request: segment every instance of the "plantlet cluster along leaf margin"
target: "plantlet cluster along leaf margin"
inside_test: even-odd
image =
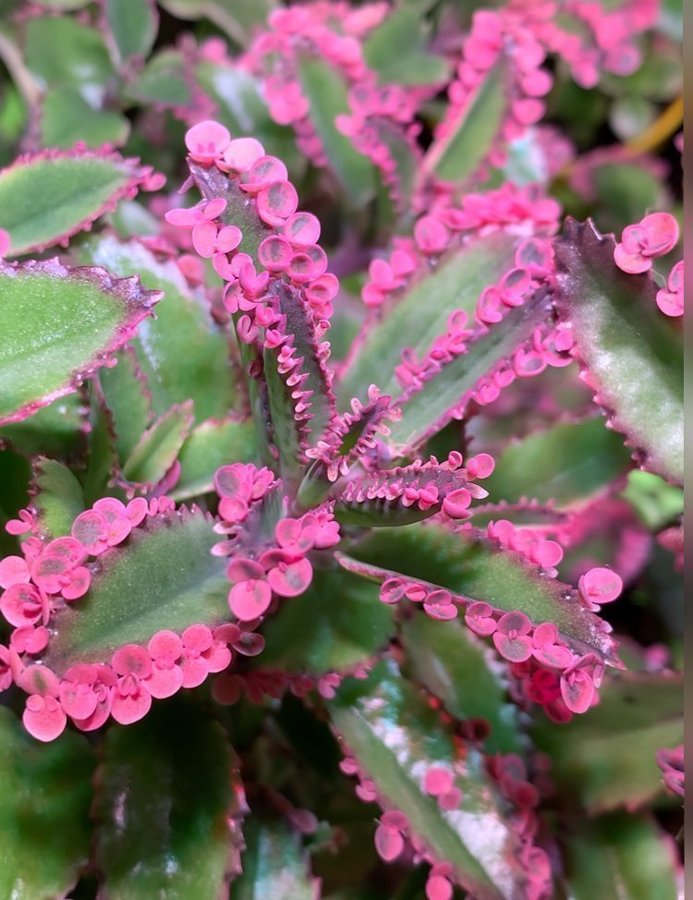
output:
[[[468,4],[160,0],[8,0],[0,44],[0,252],[0,771],[0,895],[10,897],[256,897],[358,900],[380,896],[528,900],[565,896],[678,897],[683,877],[675,838],[684,783],[680,654],[683,262],[680,251],[680,84],[675,10],[657,0]]]

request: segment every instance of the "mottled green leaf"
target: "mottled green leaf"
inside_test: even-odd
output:
[[[83,442],[84,436],[81,431],[83,424],[83,405],[78,395],[68,395],[39,410],[28,419],[0,427],[0,443],[9,445],[21,453],[28,455],[36,455],[42,453],[55,457],[67,457]]]
[[[576,717],[564,727],[545,721],[539,722],[533,730],[533,737],[539,747],[552,757],[552,777],[566,793],[575,797],[582,807],[592,812],[604,811],[619,807],[632,808],[647,802],[663,789],[660,770],[654,757],[659,748],[675,746],[683,742],[683,685],[681,676],[644,673],[609,676],[600,691],[601,703],[585,715]]]
[[[42,102],[40,122],[41,142],[44,147],[72,148],[78,140],[91,148],[97,148],[103,145],[122,146],[126,141],[130,132],[129,121],[120,112],[93,108],[76,88],[71,86],[63,86],[47,92]]]
[[[451,863],[455,879],[479,900],[499,900],[520,895],[521,875],[513,856],[518,850],[517,836],[506,820],[504,808],[487,775],[483,757],[471,747],[462,762],[455,747],[453,733],[444,726],[437,712],[431,708],[423,695],[401,677],[393,661],[380,663],[365,681],[349,679],[329,704],[330,714],[336,730],[369,778],[374,781],[380,798],[390,808],[401,810],[408,817],[411,827],[437,859]],[[442,766],[454,772],[456,786],[462,791],[463,799],[458,810],[442,811],[435,800],[424,792],[422,784],[427,770],[432,766]]]
[[[233,833],[229,819],[237,812],[238,764],[219,724],[191,700],[178,699],[155,707],[146,719],[126,728],[114,727],[108,731],[98,772],[98,789],[93,813],[97,823],[95,857],[104,877],[104,895],[113,900],[150,900],[155,897],[218,900],[237,861],[239,836]]]
[[[99,106],[107,85],[114,73],[104,41],[98,30],[81,23],[69,16],[45,16],[29,19],[26,24],[25,43],[25,61],[27,66],[40,80],[45,88],[71,85],[80,90],[85,99],[98,100]]]
[[[8,708],[0,706],[0,896],[9,900],[40,900],[66,896],[76,882],[80,871],[88,862],[91,831],[89,812],[92,791],[90,782],[96,760],[84,736],[68,733],[55,743],[43,744],[31,738]]]
[[[147,316],[158,297],[154,292],[143,291],[137,278],[114,280],[103,269],[67,269],[54,260],[15,267],[0,262],[0,289],[3,301],[0,307],[0,333],[4,336],[0,348],[0,420],[3,424],[20,420],[55,399],[74,390],[77,384],[101,365],[131,337],[136,326]]]
[[[366,661],[387,644],[394,631],[392,609],[379,602],[377,586],[346,572],[315,569],[312,586],[302,595],[284,603],[263,629],[267,647],[257,661],[259,668],[275,668],[290,672],[307,672],[314,675],[320,675],[326,672],[344,670]]]
[[[679,484],[683,478],[683,337],[658,309],[655,302],[656,286],[650,275],[628,275],[617,268],[613,260],[614,238],[600,235],[591,223],[581,225],[569,219],[562,239],[557,242],[556,253],[559,265],[557,305],[563,318],[571,323],[575,340],[575,354],[589,373],[599,402],[607,411],[614,429],[625,435],[629,446],[635,448],[645,467]]]
[[[181,52],[173,49],[164,49],[153,56],[127,89],[127,95],[137,101],[165,107],[185,107],[192,108],[194,99],[190,84],[186,77],[185,63]]]
[[[241,859],[242,875],[233,882],[231,892],[233,900],[313,900],[319,895],[319,884],[310,876],[307,854],[302,850],[299,834],[291,830],[289,824],[278,820],[270,821],[253,815],[244,829],[244,839],[246,846]]]
[[[133,532],[127,542],[103,560],[87,595],[71,607],[60,611],[53,620],[56,633],[50,643],[47,661],[56,671],[62,672],[75,662],[89,660],[108,660],[115,649],[127,642],[144,643],[159,629],[181,630],[194,623],[216,624],[228,618],[226,560],[211,555],[210,550],[219,539],[212,529],[213,524],[203,513],[182,511],[161,517],[160,521]]]
[[[363,52],[367,65],[376,71],[382,83],[394,83],[402,85],[431,85],[440,84],[445,81],[448,73],[448,63],[443,57],[428,51],[426,47],[426,36],[424,22],[418,12],[412,8],[400,7],[387,15],[381,25],[371,31],[364,42]]]
[[[401,624],[402,641],[405,654],[407,675],[441,700],[446,710],[460,720],[476,718],[483,719],[490,725],[490,733],[483,745],[489,753],[518,753],[523,749],[517,709],[508,699],[502,669],[493,651],[477,638],[458,620],[446,622],[437,621],[420,612]]]

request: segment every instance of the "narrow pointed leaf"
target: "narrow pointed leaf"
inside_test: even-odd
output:
[[[48,744],[39,743],[29,736],[10,709],[3,706],[0,710],[0,896],[17,900],[31,900],[66,896],[77,881],[80,870],[88,863],[91,828],[89,813],[92,792],[90,779],[95,763],[94,754],[82,735],[67,733],[59,741]]]
[[[621,807],[633,808],[649,801],[663,790],[660,770],[655,759],[656,751],[663,747],[673,747],[683,742],[683,685],[681,676],[649,673],[631,673],[608,678],[600,691],[601,701],[588,715],[576,717],[564,727],[544,721],[534,728],[533,737],[537,745],[552,758],[552,777],[566,793],[576,798],[584,808],[591,812],[599,812]]]
[[[461,309],[472,319],[481,292],[490,284],[495,283],[506,270],[513,255],[516,239],[508,234],[496,233],[474,241],[441,260],[431,274],[415,282],[383,320],[369,332],[357,355],[350,363],[338,386],[340,408],[344,408],[352,397],[364,398],[369,385],[376,383],[384,395],[396,396],[402,392],[395,375],[395,368],[399,364],[401,349],[408,346],[414,348],[419,356],[428,350],[437,336],[445,332],[448,317],[454,310]]]
[[[570,900],[593,900],[597,897],[618,897],[624,900],[676,900],[682,896],[682,873],[678,872],[671,838],[661,832],[653,820],[644,816],[638,817],[628,813],[612,813],[589,823],[583,822],[579,831],[572,830],[566,853],[566,877]]]
[[[501,550],[491,541],[429,525],[414,525],[401,528],[379,529],[357,545],[349,547],[350,556],[373,567],[373,576],[382,581],[387,574],[377,575],[377,569],[397,572],[447,589],[473,600],[486,602],[495,608],[509,612],[520,610],[534,623],[553,622],[565,640],[580,653],[593,652],[612,664],[616,662],[613,639],[599,628],[600,620],[580,604],[576,592],[569,586],[542,574],[516,553]]]
[[[60,398],[47,406],[40,409],[28,419],[0,427],[0,443],[5,444],[28,456],[44,454],[54,457],[68,457],[79,447],[85,443],[83,428],[85,421],[86,408],[78,395],[74,394]]]
[[[492,502],[505,501],[513,503],[527,496],[543,502],[550,501],[563,505],[586,499],[624,474],[629,468],[629,456],[620,437],[606,428],[602,418],[592,418],[581,422],[560,423],[549,428],[535,432],[507,446],[496,458],[496,468],[490,477],[483,482]]]
[[[136,354],[131,343],[118,354],[116,366],[104,367],[100,370],[98,380],[114,433],[114,444],[119,459],[123,462],[128,458],[141,439],[152,419],[151,396],[148,383],[139,365]]]
[[[87,595],[53,617],[55,633],[50,644],[46,661],[59,674],[77,661],[109,661],[114,650],[127,642],[145,644],[153,634],[162,629],[181,630],[194,623],[217,624],[229,618],[227,601],[228,583],[225,574],[226,560],[210,555],[211,547],[219,541],[210,521],[203,513],[182,511],[161,517],[156,524],[134,530],[125,544],[110,553],[94,576]]]
[[[562,240],[557,241],[556,254],[559,265],[557,305],[561,316],[571,323],[575,339],[574,355],[578,358],[598,402],[605,410],[614,429],[625,435],[627,445],[633,448],[644,467],[676,483],[683,483],[683,353],[682,336],[658,310],[655,302],[656,286],[650,275],[628,275],[618,269],[613,259],[614,237],[600,235],[591,222],[582,225],[569,219]]]
[[[244,839],[246,846],[241,859],[243,871],[240,877],[233,881],[231,892],[234,900],[263,900],[268,897],[274,900],[316,900],[319,896],[319,883],[309,875],[308,855],[302,850],[299,834],[291,830],[287,822],[269,821],[253,816],[244,829]]]
[[[256,661],[259,668],[278,668],[288,672],[306,672],[313,675],[320,675],[330,671],[343,671],[366,661],[387,644],[394,631],[393,610],[379,602],[377,587],[347,572],[315,570],[311,587],[303,594],[283,604],[275,615],[264,625],[265,649]]]
[[[73,521],[85,508],[84,496],[80,482],[69,468],[56,460],[40,458],[34,464],[33,486],[34,494],[32,503],[38,514],[38,527],[42,534],[51,539],[59,536],[68,535]]]
[[[462,721],[473,718],[483,719],[490,725],[490,733],[483,745],[489,753],[521,753],[523,744],[517,709],[508,699],[502,675],[502,669],[492,651],[479,640],[458,620],[445,622],[437,621],[420,612],[400,625],[409,677],[440,699],[448,712]]]
[[[414,8],[400,7],[389,14],[380,25],[369,33],[365,41],[363,50],[366,63],[378,73],[379,80],[384,84],[417,85],[436,85],[445,81],[448,73],[448,63],[444,58],[428,51],[426,47],[426,36],[422,19]]]
[[[0,263],[0,289],[4,298],[0,310],[0,331],[5,337],[0,348],[0,423],[18,421],[59,397],[74,391],[76,385],[111,357],[115,351],[131,338],[137,325],[148,315],[159,296],[156,292],[144,291],[136,278],[115,279],[99,267],[68,269],[54,261],[32,262],[17,267]]]
[[[180,451],[192,428],[194,419],[192,401],[171,408],[171,409],[157,420],[144,432],[123,466],[122,476],[130,482],[142,484],[158,484],[177,459]]]
[[[192,702],[181,699],[156,707],[145,720],[127,728],[113,727],[107,735],[97,778],[97,792],[94,810],[96,822],[96,859],[104,879],[103,895],[116,900],[148,900],[153,897],[190,898],[197,900],[219,900],[236,865],[239,847],[229,821],[238,811],[239,781],[238,764],[219,724]]]
[[[218,468],[233,462],[252,462],[255,457],[255,432],[252,420],[240,421],[231,419],[223,421],[209,420],[200,424],[192,431],[182,447],[178,458],[181,468],[180,477],[175,487],[170,493],[174,500],[182,500],[211,491],[213,487],[213,476]]]
[[[448,132],[434,141],[428,151],[424,163],[424,171],[434,173],[440,180],[460,183],[464,183],[479,169],[498,139],[507,111],[506,63],[501,60],[488,71],[474,91],[474,95],[455,123],[451,122]]]
[[[354,148],[349,138],[341,134],[335,126],[335,117],[349,112],[346,84],[339,73],[323,60],[305,55],[298,59],[298,76],[303,92],[310,102],[309,117],[323,145],[325,153],[350,205],[357,208],[365,204],[372,198],[375,185],[375,171],[371,162]]]
[[[495,900],[520,895],[521,875],[518,864],[513,858],[519,848],[517,836],[504,820],[504,808],[486,773],[484,761],[478,752],[470,748],[463,762],[459,760],[452,734],[419,691],[401,677],[393,661],[380,663],[366,681],[350,679],[328,705],[335,729],[368,777],[374,781],[381,803],[402,811],[408,817],[413,833],[419,836],[434,858],[452,864],[455,879],[479,900]],[[430,766],[442,766],[454,772],[455,784],[464,794],[459,809],[444,812],[423,789],[423,779]]]
[[[87,150],[48,150],[38,154],[20,157],[9,167],[0,171],[0,227],[10,233],[10,255],[17,256],[41,250],[65,242],[73,235],[87,228],[103,214],[113,209],[121,198],[133,196],[150,171],[138,166],[135,160],[127,159],[113,153],[103,153]]]

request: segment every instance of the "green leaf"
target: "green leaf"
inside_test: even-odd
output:
[[[0,896],[17,900],[31,900],[66,896],[76,882],[80,871],[88,861],[91,829],[89,819],[91,796],[91,777],[95,762],[92,751],[83,736],[67,732],[59,741],[43,744],[33,740],[21,726],[10,709],[3,706],[0,710]]]
[[[395,83],[401,85],[434,85],[443,83],[447,78],[449,67],[447,61],[442,57],[430,52],[426,48],[426,37],[421,15],[413,8],[401,7],[390,12],[378,27],[369,32],[363,47],[364,58],[368,66],[376,71],[381,83]]]
[[[46,407],[40,409],[28,419],[0,427],[0,443],[7,444],[21,453],[31,456],[43,453],[52,457],[66,457],[72,454],[83,441],[84,437],[81,430],[83,425],[84,409],[79,397],[75,394],[58,399]]]
[[[683,686],[681,676],[645,673],[608,677],[600,691],[601,702],[586,715],[574,717],[567,725],[558,726],[547,721],[541,722],[533,729],[533,737],[538,746],[552,757],[551,776],[565,793],[575,798],[581,807],[593,813],[625,806],[630,809],[649,801],[663,790],[661,772],[655,760],[655,752],[662,747],[673,747],[683,742]]]
[[[83,492],[80,482],[68,467],[57,461],[41,457],[34,464],[33,488],[34,490],[33,505],[37,510],[39,530],[47,537],[52,538],[70,534],[72,522],[85,508]]]
[[[566,875],[571,900],[593,900],[598,897],[618,897],[624,900],[676,900],[682,896],[680,878],[677,872],[670,838],[662,833],[651,818],[635,816],[631,813],[614,813],[590,822],[582,822],[579,830],[571,830],[566,852]]]
[[[134,531],[126,543],[104,558],[86,596],[68,609],[62,610],[52,619],[56,632],[50,643],[46,662],[57,672],[62,672],[74,663],[93,660],[108,661],[115,649],[126,643],[146,643],[153,634],[162,629],[181,630],[194,623],[218,624],[230,617],[227,602],[228,584],[225,574],[227,560],[210,555],[211,548],[219,539],[212,529],[213,522],[200,512],[182,509]]]
[[[252,462],[255,458],[255,432],[252,420],[240,421],[231,419],[224,421],[210,420],[199,425],[192,431],[182,448],[178,458],[181,468],[180,477],[175,487],[169,494],[176,500],[183,500],[211,491],[213,487],[213,476],[217,469],[232,462]]]
[[[142,58],[147,56],[153,45],[156,38],[158,25],[158,14],[153,0],[138,0],[134,3],[130,0],[105,0],[104,5],[105,21],[108,31],[108,35],[112,41],[115,58],[118,63],[126,63],[132,58]]]
[[[477,638],[458,620],[445,622],[437,621],[420,612],[401,624],[401,630],[407,675],[441,700],[447,712],[461,720],[476,718],[485,720],[490,726],[490,734],[483,744],[488,753],[521,753],[523,746],[517,709],[508,699],[497,659],[491,650]]]
[[[244,47],[258,28],[265,27],[268,16],[276,4],[274,0],[160,0],[160,5],[174,16],[183,19],[196,19],[207,18],[238,44]]]
[[[76,233],[87,228],[103,214],[113,208],[119,199],[133,192],[142,179],[143,172],[132,163],[116,154],[98,153],[86,150],[46,151],[31,157],[21,157],[16,163],[0,172],[0,227],[9,232],[11,242],[10,255],[17,256],[41,250],[65,242]]]
[[[503,611],[521,610],[535,624],[549,621],[554,623],[566,641],[580,653],[593,652],[610,662],[615,662],[612,639],[598,628],[599,620],[580,604],[575,593],[569,586],[543,575],[516,553],[499,550],[493,542],[431,525],[412,525],[399,528],[384,528],[375,530],[361,542],[349,548],[349,555],[360,562],[385,570],[389,570],[442,587],[473,600],[486,602]],[[373,577],[382,580],[384,576],[374,573]]]
[[[505,501],[513,503],[529,496],[543,502],[552,501],[559,505],[565,505],[586,499],[624,474],[630,465],[629,454],[624,448],[621,438],[606,428],[602,419],[593,418],[580,422],[560,423],[542,431],[535,432],[507,446],[496,459],[496,468],[490,477],[484,481],[484,488],[489,491],[489,502]]]
[[[121,464],[126,461],[142,437],[152,418],[151,395],[147,381],[139,366],[136,354],[131,344],[118,354],[116,366],[102,367],[99,373],[98,382],[114,436],[114,445]]]
[[[157,106],[193,109],[194,99],[190,84],[186,77],[186,69],[182,53],[178,50],[164,49],[152,57],[144,68],[126,89],[126,95],[136,101]]]
[[[25,57],[26,66],[42,81],[45,88],[70,85],[78,89],[85,99],[95,101],[100,105],[108,83],[114,73],[104,41],[98,30],[82,24],[68,16],[45,16],[29,19],[26,24]]]
[[[363,207],[373,196],[376,180],[374,169],[370,161],[356,150],[350,140],[336,129],[335,122],[336,116],[349,113],[347,87],[340,74],[322,59],[303,56],[298,59],[298,76],[303,92],[309,101],[311,121],[322,142],[327,159],[343,189],[348,203],[355,208]]]
[[[289,672],[306,672],[312,675],[320,675],[332,671],[343,671],[366,661],[387,644],[394,630],[392,609],[379,601],[377,587],[347,572],[315,569],[312,586],[302,595],[282,604],[277,613],[269,619],[263,629],[266,643],[264,652],[257,660],[258,667],[279,669]]]
[[[626,226],[641,219],[649,210],[668,205],[668,198],[660,177],[656,176],[647,165],[636,161],[630,162],[606,163],[596,166],[592,173],[592,179],[597,203],[593,214],[599,225],[605,231],[614,231],[619,233]]]
[[[193,407],[192,400],[173,407],[166,413],[155,421],[143,434],[123,465],[122,474],[126,480],[139,484],[157,484],[166,474],[177,459],[180,451],[192,428],[193,422]]]
[[[549,297],[539,290],[521,306],[513,309],[497,324],[470,344],[467,352],[456,357],[434,377],[424,383],[422,387],[401,404],[402,417],[390,426],[389,441],[406,452],[419,446],[451,421],[451,412],[497,364],[511,357],[514,351],[530,339],[535,329],[551,317],[551,303]]]
[[[502,59],[488,71],[474,92],[473,98],[465,106],[458,120],[452,124],[447,133],[433,142],[427,152],[422,169],[422,173],[431,173],[441,180],[463,184],[477,171],[494,145],[501,129],[508,106],[505,63]]]
[[[41,142],[44,147],[72,148],[78,140],[91,148],[97,148],[105,144],[121,146],[127,141],[130,131],[129,121],[119,112],[93,108],[75,87],[63,86],[47,92],[42,101],[40,123]]]
[[[166,413],[171,406],[193,399],[196,422],[225,417],[236,403],[236,391],[229,361],[228,338],[214,323],[206,302],[191,291],[174,262],[160,262],[136,239],[121,243],[112,235],[86,240],[78,249],[79,259],[99,265],[120,276],[138,275],[146,288],[164,291],[164,296],[156,310],[156,317],[141,324],[133,344],[150,392],[154,412],[159,415]]]
[[[590,222],[581,225],[569,219],[562,239],[556,243],[556,255],[559,266],[557,303],[560,314],[571,323],[575,340],[574,352],[588,373],[599,402],[607,411],[614,429],[626,435],[627,444],[635,449],[646,468],[676,483],[683,482],[683,352],[682,337],[657,309],[655,300],[656,286],[650,275],[629,275],[620,271],[613,261],[614,238],[600,235]]]
[[[68,269],[53,261],[31,262],[18,267],[0,263],[0,291],[3,301],[0,307],[0,333],[5,336],[0,346],[0,424],[18,421],[57,398],[74,390],[77,384],[110,358],[116,350],[130,339],[136,326],[147,316],[158,297],[154,292],[143,291],[137,278],[114,280],[104,269]]]
[[[630,503],[642,521],[651,531],[656,532],[683,514],[684,508],[684,495],[682,489],[669,484],[660,477],[648,472],[637,470],[629,473],[627,485],[621,496]]]
[[[419,356],[428,351],[435,339],[446,331],[448,315],[457,309],[462,309],[472,319],[480,295],[485,287],[496,282],[508,267],[508,261],[513,256],[516,239],[510,235],[498,233],[477,240],[455,251],[442,260],[430,274],[414,283],[380,323],[367,332],[366,339],[338,385],[338,395],[341,408],[345,408],[352,397],[365,398],[369,384],[377,384],[385,395],[398,396],[402,390],[394,374],[395,368],[400,362],[401,348],[411,346]]]
[[[237,856],[239,839],[228,819],[238,812],[235,791],[241,792],[237,762],[220,726],[190,700],[177,697],[175,702],[157,705],[146,719],[126,728],[112,727],[107,734],[97,778],[98,788],[94,810],[96,821],[96,859],[104,878],[103,894],[113,900],[149,900],[154,897],[218,900],[227,889],[226,882]]]
[[[231,892],[234,900],[312,900],[319,896],[319,884],[310,876],[307,854],[302,850],[299,834],[291,830],[287,823],[278,820],[270,821],[252,816],[244,829],[244,838],[246,845],[241,862],[243,870],[241,877],[234,880]]]
[[[445,728],[437,712],[430,707],[423,695],[401,677],[393,660],[378,664],[366,681],[349,679],[338,692],[336,699],[328,704],[335,729],[368,777],[374,781],[380,799],[390,808],[401,810],[408,817],[412,830],[435,857],[452,865],[455,879],[479,900],[495,900],[520,895],[520,871],[512,856],[519,850],[517,836],[506,821],[502,805],[486,773],[483,757],[471,746],[461,764],[452,732]],[[422,786],[426,771],[430,766],[443,766],[455,772],[455,785],[464,793],[461,809],[451,812],[441,811],[436,801],[425,793]]]

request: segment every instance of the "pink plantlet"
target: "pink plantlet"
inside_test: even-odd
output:
[[[532,653],[532,641],[530,636],[531,624],[527,616],[519,612],[511,612],[503,615],[498,621],[496,629],[493,635],[493,642],[500,654],[506,659],[512,662],[522,662],[530,657]]]
[[[684,311],[684,261],[680,259],[672,268],[668,276],[666,289],[661,289],[657,292],[656,299],[658,308],[666,315],[672,317],[678,317],[683,315]]]
[[[588,608],[594,611],[598,611],[601,604],[614,601],[621,594],[623,587],[623,581],[617,573],[604,567],[597,567],[582,575],[578,584],[578,589],[582,600]]]
[[[493,615],[493,610],[489,604],[482,602],[475,602],[468,607],[465,613],[465,623],[475,634],[486,637],[494,634],[497,628],[497,622]]]
[[[144,717],[152,706],[152,696],[146,688],[146,680],[151,675],[152,665],[150,657],[145,649],[133,644],[127,644],[117,650],[112,657],[112,667],[118,678],[114,687],[111,714],[118,723],[124,725],[133,723]]]
[[[210,164],[222,156],[230,143],[230,135],[227,129],[215,121],[207,120],[197,124],[188,130],[185,136],[185,143],[191,158],[195,161],[204,164]]]
[[[649,271],[653,264],[653,259],[665,255],[671,251],[679,240],[679,228],[676,220],[670,213],[653,213],[646,216],[637,224],[627,226],[623,231],[621,242],[617,244],[614,253],[614,259],[619,268],[631,275]]]

